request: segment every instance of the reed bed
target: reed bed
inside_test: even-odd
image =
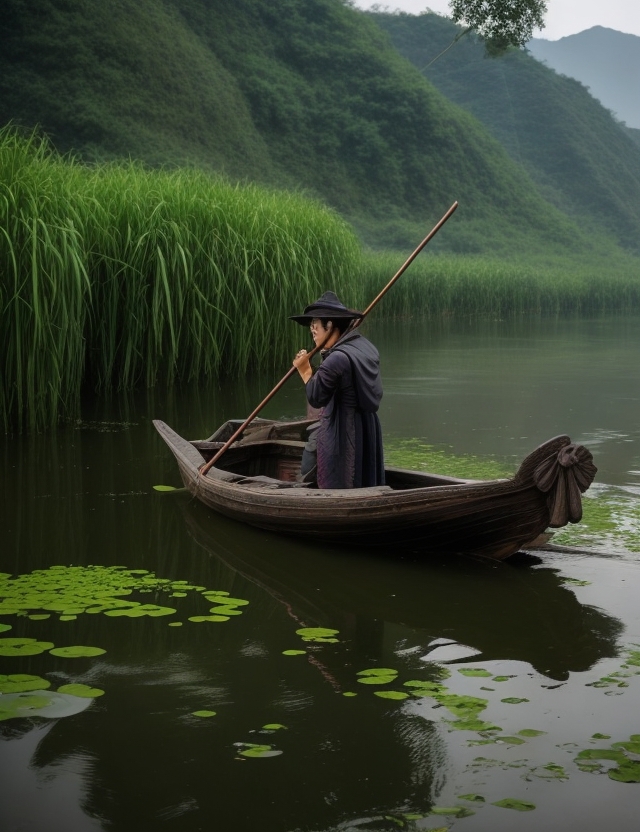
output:
[[[639,311],[640,307],[640,258],[620,254],[614,257],[586,258],[582,261],[573,257],[565,259],[514,261],[499,260],[486,257],[431,255],[425,250],[412,264],[385,299],[383,313],[386,318],[469,316],[475,315],[550,314]],[[368,252],[364,258],[364,289],[367,296],[374,297],[401,265],[402,257],[394,253]]]
[[[273,192],[254,185],[235,186],[196,170],[154,171],[132,163],[88,167],[58,156],[43,138],[6,128],[0,131],[0,421],[5,433],[22,428],[39,429],[54,425],[59,418],[77,417],[82,389],[103,391],[286,367],[301,333],[287,318],[328,289],[334,289],[348,305],[363,308],[382,290],[408,254],[363,252],[353,230],[332,211],[303,195]],[[491,314],[626,311],[640,309],[639,258],[538,262],[434,255],[428,249],[415,260],[375,313],[386,318]]]
[[[90,168],[55,155],[44,139],[0,130],[0,324],[2,331],[2,386],[0,390],[0,418],[5,432],[22,426],[41,428],[55,423],[60,416],[76,416],[83,384],[101,390],[193,379],[204,375],[242,373],[249,369],[280,365],[290,355],[299,332],[286,318],[317,297],[328,285],[351,288],[352,302],[358,294],[360,246],[353,232],[335,213],[302,195],[272,192],[252,185],[235,186],[196,170],[152,171],[135,164],[106,165]]]

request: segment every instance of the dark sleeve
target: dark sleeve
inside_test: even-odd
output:
[[[305,387],[308,402],[313,407],[319,408],[327,405],[335,393],[342,385],[343,376],[351,373],[349,359],[343,353],[334,352],[325,359]]]

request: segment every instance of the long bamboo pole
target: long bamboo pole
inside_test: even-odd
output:
[[[423,249],[459,206],[456,200],[439,221],[408,258],[384,288],[369,305],[364,311],[361,318],[355,323],[357,327],[386,294]],[[210,469],[243,432],[246,428],[293,374],[298,371],[293,365],[285,375],[262,401],[252,412],[243,423],[208,462],[199,469],[200,474],[204,476]],[[307,354],[309,359],[319,351],[325,344],[319,344]]]

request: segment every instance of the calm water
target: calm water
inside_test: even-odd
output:
[[[0,527],[0,569],[13,577],[4,584],[0,639],[18,639],[0,660],[5,688],[31,675],[45,692],[0,695],[0,715],[36,696],[31,715],[0,722],[0,828],[5,832],[260,830],[267,832],[418,829],[495,830],[562,828],[566,830],[636,829],[640,785],[611,779],[608,768],[633,775],[640,755],[640,616],[637,605],[640,577],[637,503],[640,492],[640,318],[488,321],[368,328],[383,356],[385,394],[380,418],[390,447],[404,438],[417,439],[457,456],[472,454],[514,466],[534,447],[559,432],[589,446],[599,469],[593,500],[622,495],[624,508],[593,554],[544,554],[503,565],[465,559],[411,563],[400,549],[387,558],[309,546],[239,526],[178,494],[159,495],[153,484],[179,484],[172,456],[152,428],[151,418],[162,418],[184,435],[202,439],[225,419],[246,416],[278,378],[142,394],[86,405],[81,423],[48,435],[3,444],[3,521]],[[303,415],[303,393],[293,379],[263,413],[273,418]],[[336,630],[332,641],[306,642],[298,631],[311,626]],[[50,654],[51,647],[100,647],[102,654],[78,657]],[[112,615],[132,600],[146,603],[151,616]],[[68,684],[82,684],[105,693],[84,699],[59,690]],[[208,616],[227,597],[238,602],[222,620],[189,620]],[[506,799],[524,801],[525,812],[495,804]],[[20,656],[20,650],[40,641],[43,652]],[[364,670],[389,670],[373,685]]]

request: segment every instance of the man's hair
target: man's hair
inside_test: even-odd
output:
[[[342,334],[346,331],[354,319],[350,318],[346,318],[340,317],[332,318],[328,317],[326,318],[320,318],[321,323],[324,329],[326,330],[328,322],[331,321],[334,327]]]

